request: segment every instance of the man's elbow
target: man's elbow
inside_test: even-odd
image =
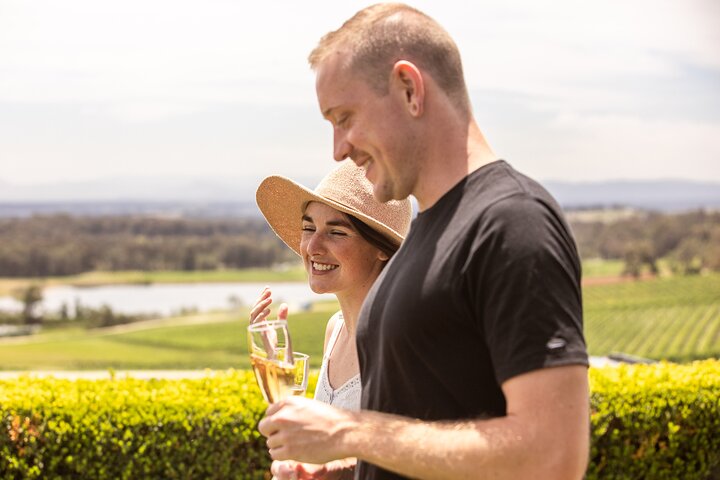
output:
[[[589,459],[589,438],[584,441],[576,441],[571,444],[568,442],[558,442],[559,444],[553,446],[554,451],[546,453],[543,457],[542,465],[541,469],[543,473],[539,478],[558,480],[581,480],[586,473]],[[538,479],[537,474],[532,477]]]

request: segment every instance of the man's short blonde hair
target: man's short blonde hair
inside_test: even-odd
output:
[[[410,61],[424,72],[429,74],[461,111],[469,112],[470,106],[459,50],[449,34],[434,20],[422,12],[407,5],[398,3],[375,4],[358,12],[338,29],[323,36],[308,58],[311,68],[315,69],[331,54],[341,51],[349,55],[347,66],[362,76],[379,95],[387,93],[390,72],[397,61],[404,60]]]

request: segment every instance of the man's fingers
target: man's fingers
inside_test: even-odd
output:
[[[277,429],[274,424],[273,419],[266,417],[260,421],[258,425],[258,430],[264,437],[269,437],[277,431]]]
[[[269,449],[269,453],[272,459],[280,461],[284,460],[288,460],[292,459],[288,456],[287,448],[284,446],[280,446],[278,447]]]
[[[285,442],[280,438],[282,434],[278,432],[273,434],[268,437],[266,441],[266,445],[269,450],[280,448],[284,446]]]
[[[276,432],[278,429],[275,418],[273,418],[273,415],[281,410],[285,404],[284,400],[269,405],[266,411],[265,416],[258,424],[258,431],[266,437],[268,437]]]
[[[290,397],[287,399],[283,399],[277,402],[270,404],[266,410],[265,415],[267,417],[273,415],[279,411],[287,404],[288,404],[288,400],[292,400],[293,398],[294,397]]]

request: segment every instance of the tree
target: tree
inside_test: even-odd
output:
[[[21,300],[23,304],[23,322],[27,325],[37,325],[42,323],[42,318],[38,311],[38,308],[43,299],[42,290],[39,286],[33,284],[24,289],[21,295]]]
[[[643,266],[647,265],[650,272],[654,275],[658,274],[657,259],[654,253],[652,244],[648,241],[636,241],[629,244],[626,249],[624,256],[625,268],[623,274],[632,276],[637,279],[641,276]]]

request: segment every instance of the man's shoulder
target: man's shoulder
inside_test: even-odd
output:
[[[448,248],[452,245],[462,244],[475,237],[510,231],[524,232],[527,225],[542,225],[548,222],[564,224],[562,210],[538,182],[512,168],[506,161],[498,160],[471,173],[446,194],[441,201],[415,223],[418,232],[423,231],[421,237],[433,237]]]
[[[465,190],[466,194],[473,195],[485,198],[488,203],[517,196],[522,196],[541,199],[552,198],[545,188],[537,181],[513,168],[510,164],[503,160],[499,160],[472,172],[468,175]]]
[[[454,215],[454,232],[461,241],[471,244],[471,250],[482,255],[498,247],[503,254],[512,252],[512,255],[542,253],[560,239],[567,244],[573,243],[570,231],[561,208],[553,198],[538,182],[515,170],[505,162],[497,163],[493,168],[479,174],[469,176],[465,191]]]

